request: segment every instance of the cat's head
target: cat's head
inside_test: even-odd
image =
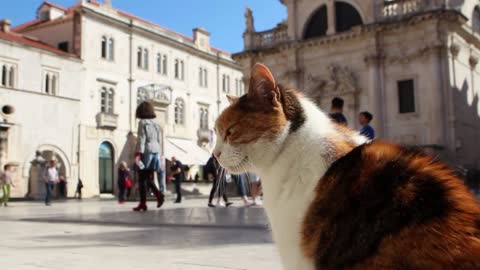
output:
[[[251,71],[248,93],[241,97],[228,97],[231,105],[223,111],[216,121],[215,130],[217,137],[217,142],[214,150],[214,154],[222,166],[233,173],[240,173],[246,171],[259,172],[258,167],[267,166],[278,154],[281,149],[285,139],[290,132],[295,131],[303,124],[305,118],[297,93],[293,90],[286,90],[276,84],[274,77],[267,67],[261,64],[256,64]]]

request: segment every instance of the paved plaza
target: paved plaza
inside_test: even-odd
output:
[[[263,209],[254,207],[244,208],[238,200],[232,208],[206,208],[206,200],[190,199],[179,205],[167,202],[161,210],[153,209],[145,213],[132,212],[133,202],[121,206],[112,200],[93,200],[56,202],[50,207],[46,207],[40,202],[13,202],[7,207],[0,207],[0,228],[1,233],[0,254],[3,269],[25,270],[30,269],[83,269],[154,269],[183,270],[246,269],[250,270],[281,269],[278,256],[273,245]],[[150,201],[149,206],[153,208],[155,203]]]

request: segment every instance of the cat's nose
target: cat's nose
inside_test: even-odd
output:
[[[217,159],[220,158],[221,154],[221,152],[220,151],[216,151],[215,153],[214,151],[214,155]]]

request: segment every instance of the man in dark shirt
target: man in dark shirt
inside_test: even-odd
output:
[[[345,125],[346,127],[347,123],[347,120],[343,114],[343,111],[344,101],[342,98],[336,97],[332,99],[331,104],[331,110],[329,114],[329,116],[332,120],[334,122],[338,124]]]
[[[373,140],[375,137],[375,133],[374,129],[370,126],[370,123],[373,118],[373,115],[367,111],[366,111],[359,113],[359,122],[361,126],[362,124],[362,129],[360,130],[360,134],[366,137],[370,140]]]
[[[185,177],[183,168],[183,164],[174,157],[172,157],[171,160],[172,165],[171,168],[172,175],[174,176],[175,180],[175,188],[177,196],[175,203],[181,203],[182,198],[181,189],[181,184],[184,180]]]

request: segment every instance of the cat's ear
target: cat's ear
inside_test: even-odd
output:
[[[231,105],[237,102],[239,98],[234,96],[228,95],[226,95],[227,98],[230,104]]]
[[[280,105],[280,93],[278,88],[276,85],[275,80],[271,72],[265,65],[257,63],[253,68],[251,72],[250,82],[249,85],[248,96],[257,102],[261,102],[263,105],[272,106],[276,106]]]

